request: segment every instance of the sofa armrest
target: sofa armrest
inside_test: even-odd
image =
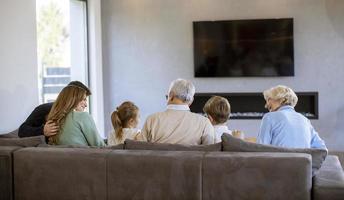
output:
[[[14,151],[20,148],[21,147],[7,146],[0,146],[0,199],[4,199],[11,200],[13,199],[13,178],[12,165],[13,155],[12,155]]]
[[[342,168],[337,156],[329,155],[325,160],[321,168],[320,168],[318,172],[313,179],[313,199],[316,200],[342,200],[344,197],[344,173],[343,168]]]

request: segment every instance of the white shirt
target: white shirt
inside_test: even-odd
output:
[[[221,142],[222,141],[221,138],[222,134],[225,133],[232,134],[232,131],[228,129],[228,127],[224,124],[217,124],[219,125],[214,125],[215,137],[215,143]]]
[[[116,136],[116,134],[114,130],[109,136],[108,139],[108,145],[112,145],[123,144],[125,140],[125,139],[138,140],[142,140],[138,137],[141,137],[140,133],[142,132],[138,129],[134,128],[123,128],[123,135],[122,139],[119,140]]]
[[[169,104],[168,106],[167,104],[167,109],[173,110],[186,111],[190,111],[190,109],[188,105],[181,105],[173,104]]]

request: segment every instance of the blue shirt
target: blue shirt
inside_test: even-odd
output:
[[[266,144],[277,146],[292,148],[317,148],[326,149],[324,141],[320,138],[318,134],[313,127],[308,119],[300,113],[296,112],[292,106],[281,106],[277,111],[266,113],[263,117],[259,133],[257,139],[257,143]]]

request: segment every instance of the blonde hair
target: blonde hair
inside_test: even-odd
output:
[[[293,107],[295,107],[298,101],[298,98],[294,91],[290,88],[286,86],[282,85],[278,85],[276,86],[264,91],[263,93],[265,100],[272,99],[280,102],[281,105],[289,105]]]
[[[128,123],[130,119],[136,119],[139,109],[135,104],[129,101],[125,101],[127,102],[124,102],[112,113],[111,118],[112,124],[115,131],[115,136],[118,140],[122,140],[123,136],[123,128],[127,127]]]
[[[72,110],[76,108],[79,103],[85,98],[87,91],[83,88],[77,86],[71,85],[69,85],[62,89],[52,107],[51,111],[50,111],[48,116],[47,121],[51,121],[55,123],[59,128],[59,130],[57,134],[53,136],[49,137],[49,144],[57,144],[57,142],[58,136],[67,116]]]
[[[223,97],[217,96],[213,96],[207,101],[203,108],[203,110],[206,114],[210,115],[217,124],[221,123],[225,123],[228,119],[230,114],[230,105],[227,99]]]

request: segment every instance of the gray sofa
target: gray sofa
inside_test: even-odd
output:
[[[220,151],[223,147],[221,143],[202,147],[198,146],[168,145],[142,143],[140,147],[129,143],[128,145],[116,146],[103,149],[95,148],[63,147],[54,147],[42,145],[39,147],[0,146],[0,199],[14,199],[18,200],[33,199],[134,199],[226,199],[257,199],[330,200],[344,199],[344,173],[337,156],[328,156],[320,169],[312,179],[312,158],[310,154],[299,153],[239,152],[230,152]],[[37,146],[37,141],[30,144]],[[28,146],[27,141],[24,146]]]

